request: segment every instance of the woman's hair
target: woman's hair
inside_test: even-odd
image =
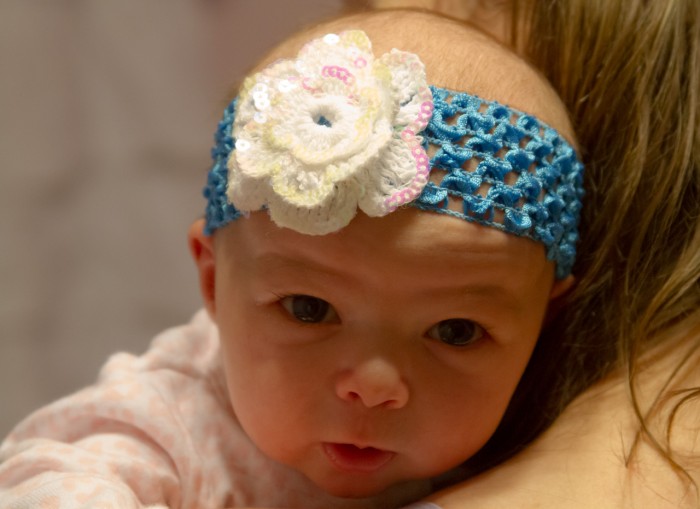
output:
[[[619,366],[626,367],[634,404],[642,425],[642,435],[673,458],[660,437],[652,436],[646,425],[647,414],[659,408],[641,408],[636,397],[635,379],[641,356],[662,342],[683,342],[688,351],[682,362],[689,363],[700,344],[700,337],[688,340],[700,325],[700,30],[700,3],[696,0],[631,0],[611,2],[607,0],[512,0],[519,21],[512,35],[517,42],[519,30],[526,28],[523,49],[534,65],[543,71],[569,109],[586,164],[587,193],[582,220],[578,262],[574,270],[579,282],[557,318],[557,329],[565,331],[562,337],[576,355],[569,355],[561,367],[562,405],[598,378]],[[685,366],[679,365],[671,377],[678,376]],[[685,393],[697,397],[700,389],[696,388]]]
[[[569,110],[586,167],[586,188],[577,261],[574,270],[578,283],[544,331],[530,363],[499,429],[482,451],[467,463],[475,474],[511,456],[544,430],[578,394],[614,370],[626,369],[634,407],[640,420],[640,437],[658,448],[675,467],[679,466],[669,448],[672,419],[682,404],[700,395],[700,388],[687,389],[674,400],[665,437],[652,434],[646,420],[673,396],[667,391],[696,361],[700,343],[700,73],[700,3],[696,0],[505,0],[495,6],[504,10],[511,27],[487,26],[487,31],[511,38],[512,45],[549,79]],[[687,349],[652,405],[642,405],[636,393],[635,376],[645,354],[658,344]],[[374,5],[420,7],[457,18],[470,16],[475,2],[466,0],[376,0]],[[483,16],[470,21],[485,22]]]

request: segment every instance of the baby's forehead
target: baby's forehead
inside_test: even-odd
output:
[[[257,71],[279,58],[293,58],[308,41],[326,34],[355,29],[363,30],[372,42],[374,54],[381,55],[395,48],[418,55],[425,66],[429,84],[478,96],[484,99],[501,103],[530,114],[554,128],[572,143],[575,139],[566,109],[554,90],[540,73],[514,53],[489,36],[466,24],[430,13],[399,10],[367,13],[339,18],[295,34],[277,47],[258,65]]]
[[[393,267],[400,267],[409,279],[414,279],[418,286],[449,286],[458,273],[478,274],[481,281],[486,282],[491,278],[509,282],[512,288],[545,280],[549,284],[553,275],[553,264],[546,258],[544,246],[539,242],[509,234],[496,229],[441,214],[428,213],[412,208],[404,208],[382,217],[369,217],[361,212],[343,229],[328,235],[309,236],[276,225],[265,211],[252,212],[244,221],[236,221],[219,232],[216,239],[217,257],[243,271],[256,269],[266,271],[274,267],[292,270],[324,267],[370,280],[390,272]]]

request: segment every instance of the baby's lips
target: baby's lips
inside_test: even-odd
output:
[[[331,462],[339,469],[346,472],[369,473],[376,472],[389,462],[395,457],[396,453],[370,447],[362,448],[352,444],[336,443],[323,443],[323,450]]]

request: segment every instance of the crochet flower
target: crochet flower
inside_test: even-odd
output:
[[[426,81],[424,66],[416,55],[395,49],[377,59],[373,56],[369,39],[363,31],[347,31],[311,41],[300,52],[296,60],[282,60],[246,79],[240,93],[233,130],[235,149],[228,160],[229,182],[227,192],[228,199],[240,211],[253,211],[267,208],[274,223],[307,234],[323,234],[335,231],[347,225],[359,209],[371,216],[382,216],[415,199],[421,192],[428,181],[429,159],[421,144],[419,133],[425,129],[433,110],[432,96]]]

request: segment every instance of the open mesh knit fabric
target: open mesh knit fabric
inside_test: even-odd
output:
[[[433,114],[423,134],[423,146],[430,156],[431,173],[430,180],[419,197],[408,205],[424,210],[450,215],[538,241],[546,246],[548,258],[556,263],[558,279],[569,275],[576,255],[577,229],[583,194],[583,167],[571,145],[553,129],[532,116],[493,101],[487,101],[476,96],[431,86],[434,104]],[[227,199],[228,172],[227,161],[236,144],[232,134],[236,105],[236,99],[227,106],[217,129],[212,153],[213,163],[204,192],[207,201],[205,233],[209,234],[243,215]]]

